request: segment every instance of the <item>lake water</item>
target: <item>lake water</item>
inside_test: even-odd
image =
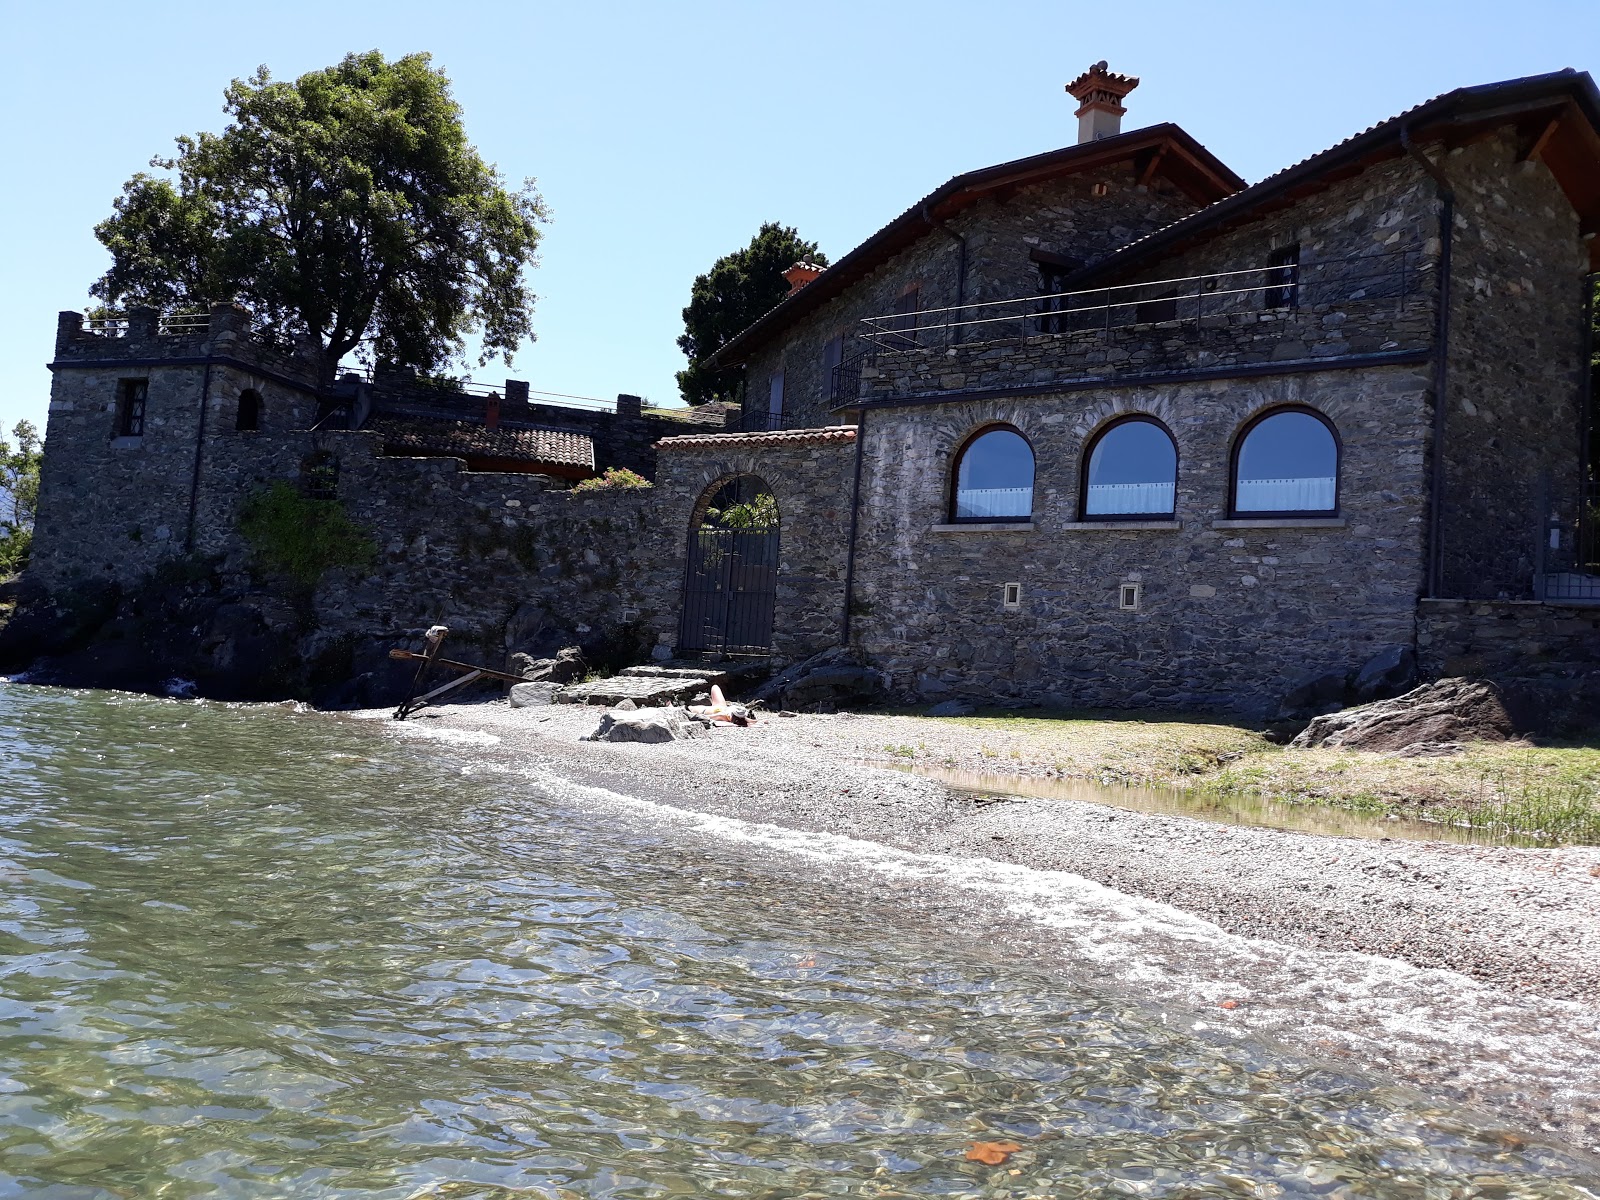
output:
[[[0,685],[0,1196],[95,1197],[1277,1197],[1582,1197],[1600,1190],[1592,1165],[1536,1138],[1385,1082],[1342,1074],[1250,1042],[1207,1041],[1169,1025],[1155,1009],[985,955],[982,937],[958,943],[859,909],[837,892],[631,820],[606,821],[555,786],[471,770],[469,751],[385,737],[382,727],[293,710]],[[967,1161],[968,1146],[1005,1140],[1021,1147],[999,1166]]]

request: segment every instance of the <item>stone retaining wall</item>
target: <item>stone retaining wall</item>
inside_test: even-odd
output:
[[[1473,676],[1495,680],[1545,725],[1549,720],[1579,722],[1600,720],[1600,607],[1563,605],[1528,601],[1458,600],[1422,600],[1418,607],[1417,641],[1419,665],[1425,677]]]

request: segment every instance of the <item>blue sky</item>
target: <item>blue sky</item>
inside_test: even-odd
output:
[[[140,3],[51,5],[8,0],[3,9],[11,52],[0,85],[5,176],[0,183],[0,422],[44,421],[56,311],[80,307],[107,259],[92,234],[125,180],[181,133],[220,127],[222,88],[264,62],[281,78],[332,63],[349,50],[430,51],[453,80],[472,140],[509,180],[534,175],[554,212],[535,277],[537,343],[518,353],[512,373],[542,390],[608,397],[622,390],[673,403],[682,309],[693,277],[771,218],[796,226],[835,258],[952,174],[1071,143],[1076,127],[1063,85],[1096,58],[1142,78],[1124,127],[1175,120],[1251,181],[1435,94],[1459,86],[1568,67],[1600,70],[1600,5],[1590,1],[1317,4],[924,2],[473,4],[297,2],[245,5]],[[478,378],[504,379],[505,366],[492,363]]]

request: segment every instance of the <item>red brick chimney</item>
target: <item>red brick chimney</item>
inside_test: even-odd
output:
[[[485,403],[485,425],[488,430],[496,430],[500,422],[501,399],[498,393],[490,393],[487,397]]]
[[[786,296],[793,295],[822,274],[826,268],[820,265],[806,261],[800,261],[783,271],[783,276],[791,287]]]
[[[1109,71],[1106,60],[1100,60],[1064,88],[1081,103],[1074,114],[1079,118],[1079,144],[1090,142],[1121,133],[1121,116],[1127,112],[1121,101],[1140,84],[1138,78]]]

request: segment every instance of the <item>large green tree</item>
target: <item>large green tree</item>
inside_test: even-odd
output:
[[[828,262],[815,243],[803,240],[795,229],[770,222],[763,224],[747,246],[717,259],[709,271],[693,280],[690,303],[682,312],[686,332],[676,342],[690,362],[676,377],[683,399],[691,405],[736,397],[741,374],[736,370],[715,370],[706,366],[707,359],[780,301],[789,288],[781,272],[802,259],[825,267]]]
[[[27,562],[37,504],[40,468],[42,463],[42,445],[35,426],[23,419],[15,425],[12,432],[16,446],[0,438],[0,576],[10,575],[22,569]]]
[[[250,311],[261,333],[286,345],[315,346],[326,379],[348,353],[432,371],[461,357],[467,334],[482,330],[483,363],[531,338],[532,296],[524,272],[533,264],[546,209],[531,180],[512,191],[469,142],[446,76],[422,53],[389,61],[373,50],[289,82],[272,80],[266,68],[227,87],[224,108],[232,120],[221,133],[178,137],[176,156],[151,160],[166,175],[136,174],[125,186],[112,215],[94,231],[112,255],[112,266],[90,290],[108,304],[188,308],[234,299]]]

